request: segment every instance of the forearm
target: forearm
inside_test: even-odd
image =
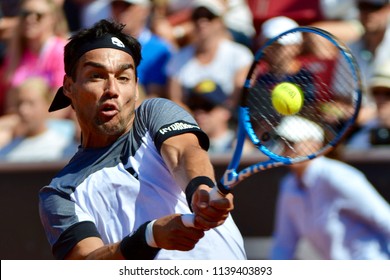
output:
[[[95,250],[89,254],[87,255],[85,259],[94,260],[123,260],[124,258],[120,250],[120,243],[122,242],[119,242],[107,245],[106,245]]]
[[[206,151],[202,149],[199,145],[193,144],[189,144],[182,148],[177,145],[178,141],[182,142],[193,143],[193,141],[198,141],[195,135],[191,133],[177,136],[177,139],[168,139],[164,144],[162,151],[163,157],[167,164],[169,169],[175,180],[182,188],[184,192],[191,179],[200,176],[206,176],[215,181],[214,170]]]
[[[153,229],[150,233],[146,230],[150,222],[147,222],[142,225],[134,232],[129,235],[124,237],[121,241],[105,245],[101,239],[97,237],[90,237],[83,239],[77,243],[66,257],[66,259],[89,259],[99,260],[107,259],[105,260],[122,259],[154,259],[154,258],[160,249],[149,245],[148,241],[148,234],[153,236]]]
[[[222,198],[216,199],[210,199],[210,192],[216,182],[213,167],[206,151],[201,148],[195,135],[191,133],[187,133],[179,136],[173,137],[165,141],[162,147],[161,152],[166,163],[176,181],[182,188],[186,195],[189,207],[195,214],[195,225],[200,228],[206,230],[219,226],[226,220],[230,212],[234,208],[233,203],[233,195],[229,194]],[[195,184],[193,178],[199,178],[202,180],[195,180]]]
[[[199,229],[185,227],[182,222],[180,214],[173,214],[156,219],[154,223],[147,222],[139,227],[136,232],[123,238],[120,242],[104,245],[102,240],[97,237],[92,237],[86,238],[77,243],[67,256],[66,259],[74,259],[79,260],[83,259],[98,260],[121,260],[125,259],[132,260],[150,260],[155,258],[160,249],[173,250],[188,251],[194,248],[197,242],[204,236],[204,232]]]

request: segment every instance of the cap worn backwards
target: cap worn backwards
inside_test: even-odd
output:
[[[299,27],[298,23],[291,19],[284,16],[280,16],[269,19],[262,24],[261,30],[261,34],[264,39],[271,39],[289,30],[294,28]],[[281,45],[285,45],[298,44],[302,42],[302,35],[299,33],[291,33],[284,36],[277,40]]]
[[[281,123],[277,126],[276,131],[279,136],[284,138],[292,142],[296,143],[298,142],[311,140],[320,142],[324,142],[324,132],[322,128],[317,124],[305,118],[298,116],[287,116],[282,119]]]
[[[126,46],[120,39],[116,37],[111,34],[106,34],[101,37],[97,38],[94,40],[86,42],[75,51],[75,62],[83,55],[87,52],[95,49],[106,48],[110,48],[119,50],[123,51],[127,53],[131,56],[133,56],[131,49]],[[68,97],[64,95],[63,88],[64,87],[60,87],[57,92],[50,106],[48,111],[51,112],[65,108],[71,105],[71,101]]]

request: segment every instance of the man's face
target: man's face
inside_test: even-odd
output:
[[[130,130],[134,117],[135,104],[138,98],[137,78],[135,74],[135,66],[133,58],[127,53],[120,50],[108,48],[102,48],[89,51],[82,56],[77,64],[76,75],[74,82],[70,77],[66,77],[64,85],[64,92],[71,100],[81,128],[83,137],[83,147],[102,147],[110,144],[123,134]]]

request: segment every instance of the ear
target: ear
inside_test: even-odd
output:
[[[73,83],[72,78],[66,75],[65,74],[63,81],[63,89],[64,95],[71,99],[72,99],[71,88],[71,87]]]

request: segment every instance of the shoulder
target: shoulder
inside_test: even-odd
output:
[[[140,129],[146,129],[152,137],[158,150],[161,148],[161,144],[167,139],[180,134],[189,133],[194,133],[198,138],[202,147],[207,150],[209,146],[209,141],[207,136],[200,128],[191,114],[178,105],[174,102],[170,100],[162,98],[152,98],[146,100],[138,107],[134,126]]]
[[[323,156],[312,161],[311,165],[310,163],[309,171],[318,172],[324,171],[322,173],[329,173],[333,174],[333,177],[338,175],[338,174],[342,175],[341,174],[345,175],[347,173],[353,173],[358,174],[362,173],[359,170],[352,166],[344,162],[334,159]]]
[[[137,109],[136,111],[139,112],[151,111],[156,112],[167,113],[172,110],[175,110],[187,112],[184,109],[174,102],[168,99],[164,98],[150,98],[145,100],[144,100]],[[167,108],[170,108],[171,110],[166,111]]]
[[[189,45],[182,48],[175,52],[172,56],[172,60],[176,62],[177,61],[181,62],[189,60],[193,58],[195,54],[195,49],[193,45]]]
[[[221,42],[221,47],[229,51],[238,53],[251,57],[253,57],[253,52],[247,47],[234,41],[227,39],[226,39]]]
[[[291,192],[293,192],[296,188],[296,183],[297,181],[295,176],[294,173],[290,172],[289,172],[281,178],[279,186],[280,191],[284,193]]]
[[[360,185],[367,185],[368,182],[364,174],[359,170],[353,166],[341,161],[325,157],[321,157],[313,161],[313,164],[310,165],[309,174],[310,181],[314,184],[316,178],[323,182],[327,182],[328,188],[339,189],[347,189],[354,188]]]
[[[49,39],[46,44],[46,48],[47,50],[51,50],[51,52],[61,52],[61,55],[63,55],[63,50],[67,42],[64,38],[56,36]]]
[[[164,126],[173,124],[182,121],[198,126],[195,120],[190,113],[176,103],[168,99],[162,98],[151,98],[142,102],[140,106],[136,109],[136,125],[142,125],[147,127],[147,129],[158,130]]]
[[[183,48],[173,53],[169,61],[168,62],[166,70],[168,74],[172,76],[173,75],[177,73],[191,61],[194,57],[194,47],[190,45],[190,46],[183,47]]]
[[[158,36],[154,34],[152,34],[150,38],[147,42],[143,44],[142,49],[144,52],[149,53],[155,55],[164,53],[165,54],[172,54],[173,52],[173,47],[166,41]]]

